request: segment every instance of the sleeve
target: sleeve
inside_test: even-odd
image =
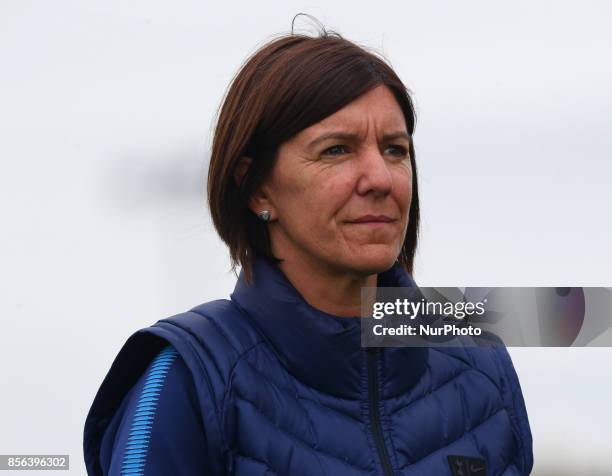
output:
[[[144,373],[124,398],[103,436],[100,454],[103,476],[152,476],[173,475],[178,476],[197,475],[210,476],[207,461],[207,447],[200,409],[190,371],[176,350],[171,346],[166,346],[155,358]]]

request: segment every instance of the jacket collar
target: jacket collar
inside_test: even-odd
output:
[[[249,285],[245,282],[244,270],[240,273],[236,286],[230,297],[253,321],[271,345],[289,372],[301,382],[320,391],[343,398],[357,399],[362,397],[367,386],[365,348],[361,347],[360,316],[346,317],[336,316],[317,309],[307,303],[278,266],[266,258],[257,258],[253,265],[253,283]],[[382,397],[391,397],[406,391],[418,380],[425,369],[428,349],[421,347],[409,348],[382,348]],[[378,287],[416,287],[415,282],[397,261],[390,269],[378,275]]]

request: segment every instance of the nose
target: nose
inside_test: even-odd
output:
[[[386,195],[390,193],[393,185],[392,176],[388,163],[377,148],[369,148],[361,153],[358,161],[359,165],[359,178],[357,184],[357,192],[361,195],[365,195],[369,193],[377,197]]]

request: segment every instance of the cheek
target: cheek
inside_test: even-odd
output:
[[[324,197],[327,192],[325,184],[318,184],[314,179],[299,171],[292,172],[277,176],[274,198],[275,205],[282,220],[287,233],[297,239],[308,235],[309,231],[320,228],[325,219],[326,214]]]
[[[395,171],[393,193],[395,200],[402,209],[407,211],[409,209],[412,196],[412,174],[410,168],[404,168]]]
[[[323,225],[331,223],[343,206],[350,198],[354,185],[354,181],[350,172],[324,168],[316,171],[306,171],[296,172],[296,176],[285,182],[291,182],[283,195],[287,203],[291,203],[293,209],[304,217],[304,220],[312,225]]]
[[[335,226],[340,221],[346,218],[346,204],[351,201],[355,187],[355,179],[350,171],[348,171],[337,173],[332,176],[328,177],[319,184],[315,184],[313,188],[316,192],[316,203],[313,208],[316,209],[322,220],[324,220],[323,224]]]

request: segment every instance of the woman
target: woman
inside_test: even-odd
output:
[[[85,458],[89,475],[471,475],[527,475],[532,468],[532,440],[520,385],[505,348],[361,348],[359,319],[362,286],[416,286],[411,277],[419,220],[418,191],[413,137],[415,117],[410,96],[399,78],[383,59],[333,32],[315,38],[293,34],[277,38],[258,50],[244,65],[227,92],[216,126],[208,179],[208,199],[215,227],[229,249],[233,267],[242,268],[231,298],[212,301],[138,331],[126,342],[99,390],[85,423]]]

